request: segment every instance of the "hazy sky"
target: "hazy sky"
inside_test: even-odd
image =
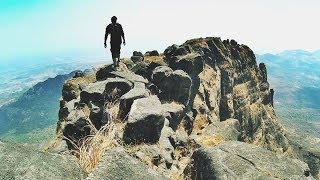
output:
[[[116,15],[124,28],[127,40],[127,45],[123,51],[127,55],[136,49],[144,51],[155,49],[162,51],[168,46],[174,43],[179,44],[190,38],[212,36],[218,36],[224,39],[235,39],[240,43],[249,45],[253,50],[259,53],[268,52],[277,52],[287,49],[300,49],[311,50],[320,49],[320,26],[318,18],[320,17],[320,0],[315,0],[25,0],[0,0],[0,61],[4,61],[5,57],[51,54],[55,55],[82,52],[94,54],[104,54],[103,41],[105,27],[110,21],[111,16]]]

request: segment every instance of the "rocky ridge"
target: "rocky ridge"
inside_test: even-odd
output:
[[[202,38],[189,40],[181,45],[173,45],[169,47],[161,54],[155,51],[148,52],[144,55],[135,51],[130,59],[124,59],[120,68],[114,70],[110,64],[99,69],[94,77],[79,74],[64,84],[60,106],[57,134],[65,140],[69,149],[77,151],[81,147],[88,144],[88,139],[98,132],[109,130],[112,126],[114,133],[112,137],[119,149],[110,149],[105,152],[98,167],[92,170],[87,178],[112,179],[116,178],[149,179],[207,179],[268,178],[312,179],[310,171],[315,178],[318,171],[311,171],[307,164],[295,158],[296,153],[286,136],[285,131],[279,123],[273,109],[273,95],[274,91],[269,88],[266,66],[262,63],[257,65],[254,53],[248,46],[238,44],[235,40],[222,40],[218,38]],[[145,176],[140,178],[136,171],[140,172]],[[139,164],[136,170],[132,169],[135,164]],[[114,165],[119,162],[128,162],[120,165]],[[119,171],[118,166],[128,171]],[[103,174],[105,170],[109,170],[110,174]],[[205,167],[202,162],[206,163]]]

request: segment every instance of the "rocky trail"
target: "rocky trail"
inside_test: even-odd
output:
[[[151,51],[144,54],[135,51],[130,59],[123,59],[120,67],[115,70],[109,64],[90,74],[76,73],[73,79],[66,81],[63,88],[57,127],[57,142],[61,141],[67,143],[62,153],[54,154],[65,157],[74,154],[79,165],[78,170],[70,172],[85,171],[76,175],[70,175],[71,179],[310,179],[319,178],[319,150],[307,149],[290,139],[279,122],[273,108],[273,92],[267,80],[267,68],[263,63],[257,64],[253,51],[245,45],[241,45],[233,40],[222,40],[218,38],[202,38],[189,40],[181,45],[172,45],[161,54],[156,51]],[[59,171],[53,166],[52,171]],[[12,176],[17,176],[15,171]],[[50,153],[46,156],[51,157]]]

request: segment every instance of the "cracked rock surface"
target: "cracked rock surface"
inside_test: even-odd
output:
[[[257,146],[237,141],[230,141],[222,143],[215,147],[200,149],[194,152],[192,157],[193,161],[193,164],[191,169],[192,179],[263,179],[273,178],[286,179],[312,179],[308,165],[305,163],[296,159],[288,158]]]

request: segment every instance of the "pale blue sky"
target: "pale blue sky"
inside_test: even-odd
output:
[[[35,0],[0,0],[0,61],[16,56],[53,55],[85,53],[95,55],[109,54],[103,47],[104,27],[109,22],[111,16],[116,15],[123,26],[127,37],[127,45],[124,49],[124,54],[128,55],[134,50],[140,50],[144,51],[154,49],[162,50],[173,43],[181,43],[190,38],[210,36],[219,36],[224,39],[229,38],[235,39],[239,42],[248,45],[257,52],[277,52],[288,49],[296,49],[315,50],[320,48],[320,26],[318,22],[320,15],[320,2],[316,0],[157,0]]]

